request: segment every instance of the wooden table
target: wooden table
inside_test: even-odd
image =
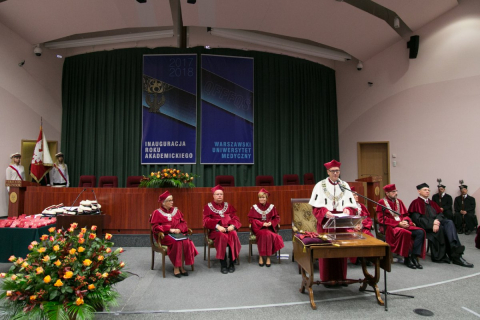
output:
[[[380,292],[377,286],[380,276],[380,268],[390,272],[391,270],[391,251],[389,245],[375,238],[365,235],[365,239],[342,241],[338,241],[339,246],[327,245],[315,245],[305,246],[305,253],[304,246],[298,239],[294,239],[293,243],[294,253],[294,259],[301,266],[302,282],[300,292],[304,294],[306,286],[308,288],[312,310],[316,308],[313,295],[312,284],[326,284],[330,285],[343,284],[361,283],[360,291],[365,291],[369,284],[375,292],[378,303],[383,306],[384,303],[380,296]],[[364,257],[367,259],[362,259],[362,268],[365,278],[357,280],[350,279],[335,281],[314,281],[314,260],[321,258],[347,258],[350,257]],[[366,267],[366,260],[370,261],[374,264],[375,274],[372,276],[368,271]]]

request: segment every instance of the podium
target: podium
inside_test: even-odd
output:
[[[356,181],[361,182],[365,182],[367,185],[367,192],[366,196],[371,199],[377,202],[380,200],[380,196],[381,192],[380,187],[380,182],[382,181],[382,177],[380,176],[369,176],[371,177],[359,178],[361,179],[356,179]],[[374,203],[370,202],[367,203],[367,207],[370,213],[370,217],[375,217],[376,208]]]
[[[38,186],[39,184],[35,182],[24,181],[18,180],[5,180],[5,186],[10,187],[9,196],[8,217],[17,217],[24,213],[25,192],[27,186]]]

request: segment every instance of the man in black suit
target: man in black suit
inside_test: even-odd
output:
[[[461,191],[461,195],[455,198],[454,206],[455,214],[455,219],[454,221],[459,234],[465,232],[466,235],[472,234],[471,233],[476,230],[477,223],[477,219],[475,213],[476,203],[475,198],[468,195],[468,186],[464,185],[459,186]]]
[[[433,195],[432,200],[438,204],[441,209],[442,212],[446,218],[451,220],[454,221],[454,216],[452,207],[453,205],[453,198],[448,194],[446,194],[445,189],[445,185],[439,184],[438,187],[438,193]]]

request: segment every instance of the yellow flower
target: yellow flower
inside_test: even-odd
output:
[[[63,282],[59,279],[55,282],[54,286],[59,287],[63,286]]]
[[[100,255],[96,258],[100,261],[102,261],[104,258],[104,256],[102,255]]]
[[[154,176],[154,172],[151,172],[151,176],[153,177]]]
[[[47,230],[51,233],[55,232],[55,227],[52,227]]]
[[[44,269],[41,267],[37,267],[36,270],[36,274],[40,274],[44,272]]]
[[[103,273],[102,276],[103,278],[107,278],[108,277],[108,273]]]
[[[86,233],[87,229],[85,228],[81,228],[81,233],[84,233],[82,234]]]
[[[79,297],[78,299],[77,297],[76,304],[76,305],[80,306],[80,305],[84,304],[84,300],[83,299]]]
[[[71,224],[70,227],[75,229],[76,228],[78,227],[78,223],[75,222]]]
[[[17,278],[17,276],[15,274],[11,276],[11,280],[16,280]]]
[[[176,177],[176,174],[173,174],[173,177]]]
[[[110,240],[112,238],[112,234],[106,233],[105,238],[106,240]]]
[[[30,295],[30,300],[34,300],[38,297],[36,295],[32,295],[31,297]]]
[[[71,248],[73,249],[69,250],[69,252],[72,256],[73,255],[76,253],[76,249],[75,248]]]
[[[81,253],[85,251],[85,248],[81,246],[78,248],[78,252],[79,252]]]
[[[50,259],[51,258],[47,255],[41,260],[44,262],[48,262]]]
[[[123,268],[125,265],[126,264],[122,261],[119,265],[120,268]]]
[[[45,234],[41,236],[40,239],[43,241],[48,239],[48,235]]]
[[[59,245],[55,245],[54,247],[53,245],[53,250],[56,251],[58,251],[60,249]]]
[[[60,260],[55,261],[54,263],[57,267],[61,265],[61,264]]]
[[[7,291],[6,296],[12,296],[12,291]]]
[[[95,289],[95,285],[94,284],[90,284],[89,286],[88,284],[88,290],[94,290]]]
[[[51,280],[51,278],[48,274],[45,278],[44,276],[44,281],[45,283],[49,283]]]
[[[156,175],[157,178],[160,178],[160,175]]]
[[[166,173],[164,173],[164,176],[167,177],[169,175]]]
[[[64,279],[68,279],[72,278],[73,274],[73,272],[71,271],[67,271],[63,277]]]
[[[111,251],[111,248],[106,248],[106,253],[111,253],[112,249]]]
[[[38,252],[42,253],[46,251],[46,248],[44,247],[42,247],[38,249]]]
[[[83,261],[83,265],[86,266],[90,266],[92,262],[90,259],[86,259]]]
[[[26,261],[22,263],[22,267],[24,268],[29,267],[27,266],[29,265]]]
[[[89,235],[89,239],[95,239],[96,238],[96,234],[94,233],[90,233]]]

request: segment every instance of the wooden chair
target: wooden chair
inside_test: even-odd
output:
[[[116,176],[101,176],[99,180],[98,188],[117,188],[118,186],[118,177]]]
[[[299,178],[297,174],[287,174],[283,175],[283,185],[299,185]]]
[[[251,262],[252,252],[252,246],[258,243],[257,242],[256,236],[253,232],[251,225],[250,223],[249,225],[250,234],[249,237],[249,251],[248,260],[249,264]],[[278,257],[278,261],[279,265],[281,263],[280,254],[281,253],[279,249],[277,252]],[[278,223],[277,230],[274,232],[278,234],[281,226]]]
[[[207,265],[208,265],[208,268],[210,268],[210,264],[211,258],[210,260],[211,255],[210,253],[210,249],[215,249],[214,241],[213,240],[209,238],[210,231],[211,230],[204,227],[204,260],[206,260],[208,261]],[[240,263],[240,258],[238,257],[236,261],[236,264],[239,265]],[[208,260],[207,259],[207,250],[208,252]]]
[[[315,185],[314,174],[312,173],[305,173],[304,176],[304,185]]]
[[[80,175],[79,183],[78,187],[91,188],[95,188],[96,184],[96,177],[93,175],[82,175],[81,177]]]
[[[167,246],[165,246],[161,245],[161,241],[164,237],[165,236],[163,232],[158,233],[157,237],[156,239],[152,230],[150,230],[150,238],[152,254],[151,265],[151,270],[155,269],[154,268],[155,252],[161,253],[162,257],[162,266],[163,278],[165,278],[165,256],[167,256]],[[192,235],[192,230],[188,228],[188,235]],[[192,271],[194,271],[194,264],[192,264]],[[183,264],[183,255],[182,257],[182,266]]]
[[[374,222],[374,229],[376,238],[382,241],[385,241],[385,231],[381,232],[380,229],[380,227],[383,225],[378,221],[376,213],[374,213],[374,216],[370,218],[372,218]]]

